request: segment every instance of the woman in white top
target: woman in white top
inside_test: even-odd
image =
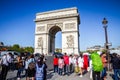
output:
[[[84,62],[82,54],[81,53],[78,59],[78,64],[80,72],[80,77],[82,77],[83,69],[82,71],[83,67],[83,62]]]
[[[0,80],[6,80],[7,72],[8,74],[8,67],[9,69],[8,65],[7,56],[8,55],[4,54],[1,59],[2,60],[1,65],[2,63],[2,70],[0,76]]]
[[[73,66],[74,62],[73,57],[71,54],[69,57],[69,71],[70,73],[74,72],[74,67]]]

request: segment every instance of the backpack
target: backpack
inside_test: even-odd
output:
[[[44,69],[45,65],[43,63],[41,67],[38,66],[38,64],[36,64],[36,80],[43,80],[44,76]]]
[[[35,67],[35,63],[34,62],[30,62],[28,66],[30,70],[34,69]]]
[[[33,58],[31,58],[30,61],[29,65],[28,63],[28,68],[31,70],[35,68],[35,62]]]
[[[91,56],[92,62],[93,70],[99,72],[103,70],[103,66],[102,61],[99,54],[95,53],[92,53]]]

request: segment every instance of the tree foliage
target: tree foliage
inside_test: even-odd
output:
[[[24,48],[25,52],[28,52],[33,53],[34,51],[35,50],[31,47],[26,47]]]
[[[19,44],[15,44],[12,46],[6,46],[7,49],[12,51],[16,51],[22,53],[26,52],[33,53],[34,52],[34,48],[32,47],[20,47],[20,45]]]

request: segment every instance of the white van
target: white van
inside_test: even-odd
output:
[[[12,53],[14,56],[15,59],[19,54],[20,56],[20,53],[15,51],[0,51],[0,58],[5,54]]]

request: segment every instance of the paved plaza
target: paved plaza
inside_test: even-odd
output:
[[[47,72],[47,80],[93,80],[91,79],[90,78],[90,72],[88,72],[85,74],[84,74],[82,78],[80,77],[78,77],[80,76],[75,73],[70,74],[72,75],[66,76],[68,75],[60,76],[56,73],[55,75],[53,72],[53,65],[51,63],[53,59],[54,58],[50,56],[46,56],[47,62],[46,60],[47,67],[48,65]],[[16,69],[13,73],[13,71],[9,71],[7,77],[8,80],[17,80],[16,75],[17,75],[17,71]],[[107,80],[113,80],[109,74],[113,74],[113,72],[110,72],[108,75],[108,76]],[[25,75],[25,71],[21,74],[22,76],[21,80],[25,80],[24,73]]]
[[[47,76],[47,80],[93,80],[91,79],[90,79],[89,75],[90,77],[90,73],[89,72],[85,74],[84,75],[82,78],[80,77],[75,73],[72,74],[68,76],[69,75],[60,76],[56,73],[55,75],[53,72],[54,71],[48,71]],[[17,80],[16,75],[17,71],[11,72],[13,71],[9,71],[7,76],[7,80]],[[24,76],[20,79],[22,80],[25,80],[24,73],[24,72],[20,75]],[[107,80],[114,80],[110,77],[112,76],[108,76]],[[110,74],[111,74],[111,73],[110,72]]]

